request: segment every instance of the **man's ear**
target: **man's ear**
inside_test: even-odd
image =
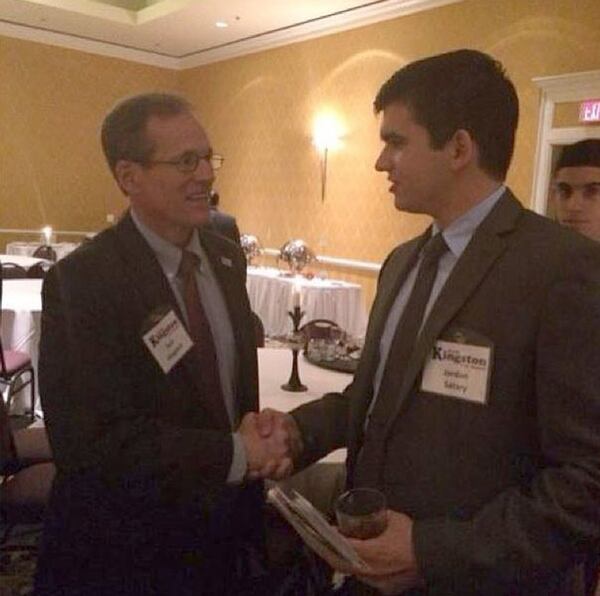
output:
[[[478,158],[478,154],[477,147],[470,133],[464,129],[458,129],[454,134],[448,143],[452,168],[456,171],[462,170]]]
[[[140,165],[136,163],[126,160],[119,160],[115,166],[114,174],[117,182],[120,188],[125,195],[130,196],[138,191],[139,181],[139,171]]]

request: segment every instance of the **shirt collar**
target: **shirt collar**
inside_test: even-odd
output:
[[[448,227],[443,230],[442,234],[450,250],[457,259],[461,256],[472,237],[476,229],[490,212],[504,193],[506,189],[506,185],[501,185],[499,188],[464,214],[451,223]],[[440,231],[439,226],[433,221],[432,228],[432,236]]]
[[[182,251],[179,247],[164,239],[146,225],[142,221],[133,208],[131,208],[130,213],[134,223],[154,253],[160,265],[166,276],[170,279],[174,278],[178,272],[182,256]],[[185,249],[197,255],[202,263],[205,258],[205,254],[200,243],[197,230],[194,230],[189,242]]]

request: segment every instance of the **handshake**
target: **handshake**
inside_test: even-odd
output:
[[[294,469],[294,460],[299,456],[303,449],[302,439],[299,428],[291,415],[270,409],[265,409],[259,413],[250,412],[245,415],[237,431],[240,435],[244,444],[248,466],[247,479],[268,478],[274,480],[279,480],[290,476]]]

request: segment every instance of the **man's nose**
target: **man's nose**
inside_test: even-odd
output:
[[[383,172],[381,171],[386,171],[389,169],[384,155],[384,151],[382,151],[379,155],[375,163],[375,167],[376,171]]]
[[[196,168],[193,173],[193,177],[198,180],[207,181],[214,181],[215,177],[214,169],[211,163],[208,159],[200,159]]]

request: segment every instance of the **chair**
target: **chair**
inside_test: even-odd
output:
[[[5,262],[1,264],[2,274],[2,279],[22,279],[27,278],[27,269],[20,265],[16,263],[9,262]]]
[[[35,420],[35,374],[31,358],[27,353],[15,350],[5,350],[0,336],[0,385],[8,388],[6,399],[6,406],[9,412],[13,395],[30,384],[31,404],[31,419]],[[0,323],[1,321],[2,290],[5,270],[5,263],[0,269],[2,273],[2,278],[0,278]]]
[[[304,350],[306,350],[311,339],[336,340],[343,334],[343,331],[339,325],[331,320],[323,319],[314,319],[304,324],[299,330],[304,336]]]
[[[255,334],[256,342],[256,348],[265,347],[265,335],[264,326],[259,316],[254,312],[252,312],[252,317],[254,325]]]
[[[57,262],[57,254],[55,250],[51,246],[47,245],[40,245],[33,253],[33,257],[45,259],[53,262]]]
[[[54,464],[46,459],[49,454],[48,443],[39,445],[39,451],[35,458],[27,461],[21,459],[18,450],[19,440],[17,436],[13,436],[9,423],[9,415],[4,403],[0,398],[0,473],[2,480],[0,487],[0,517],[5,527],[3,534],[0,540],[0,550],[9,550],[6,544],[14,527],[18,524],[28,524],[42,522],[56,470]],[[34,431],[41,431],[45,429],[22,429],[21,432]],[[37,438],[41,438],[40,434],[36,433]],[[47,453],[43,452],[48,449]]]
[[[45,275],[49,270],[51,268],[52,264],[45,262],[40,262],[30,266],[27,270],[27,277],[34,279],[44,279]]]

